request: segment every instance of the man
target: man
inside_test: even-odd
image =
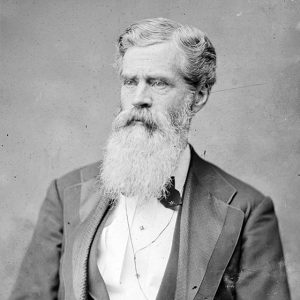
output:
[[[289,299],[289,294],[278,227],[272,201],[251,187],[200,158],[188,143],[188,134],[192,118],[206,103],[215,80],[216,56],[214,48],[209,40],[200,30],[165,19],[158,18],[141,21],[130,26],[119,38],[117,64],[122,82],[121,93],[121,109],[113,124],[112,132],[107,144],[103,161],[72,172],[52,183],[42,208],[33,238],[21,268],[20,274],[11,299],[223,299]]]

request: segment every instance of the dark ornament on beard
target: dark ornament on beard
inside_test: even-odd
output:
[[[167,188],[166,197],[162,196],[159,198],[158,199],[166,208],[175,209],[180,205],[182,205],[182,199],[178,190],[176,190],[175,185],[175,178],[172,176],[170,181],[168,185],[167,184]]]

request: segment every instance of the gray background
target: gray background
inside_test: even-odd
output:
[[[273,198],[279,220],[293,300],[300,299],[300,263],[299,259],[300,241],[299,199],[300,189],[299,91],[300,51],[300,4],[297,0],[275,1],[258,0],[222,1],[211,0],[197,1],[99,1],[7,1],[1,0],[1,90],[0,131],[0,207],[1,215],[0,238],[0,265],[1,299],[6,298],[15,279],[21,259],[30,239],[41,203],[50,180],[74,168],[99,159],[104,142],[108,135],[119,97],[119,82],[112,68],[116,39],[123,28],[139,18],[161,16],[197,26],[207,33],[215,45],[218,55],[218,81],[207,105],[194,120],[191,136],[191,141],[200,155],[253,185]]]

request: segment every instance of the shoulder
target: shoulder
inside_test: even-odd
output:
[[[231,197],[227,199],[222,200],[228,203],[228,204],[241,210],[245,213],[246,216],[250,214],[254,210],[262,204],[269,206],[273,208],[272,200],[261,192],[249,184],[238,178],[228,173],[219,167],[212,163],[204,160],[198,156],[194,150],[192,151],[194,158],[194,165],[196,166],[197,170],[205,182],[205,183],[210,185],[210,189],[221,195],[219,198],[222,198],[221,192],[231,190]],[[209,180],[205,180],[205,178],[209,178]]]
[[[220,168],[212,164],[210,165],[215,171],[217,173],[221,176],[236,189],[236,193],[231,202],[230,205],[238,208],[242,210],[245,214],[247,216],[253,211],[259,207],[263,207],[265,206],[273,210],[273,204],[272,200],[254,187],[247,183],[226,172]]]
[[[78,168],[71,171],[62,176],[57,179],[56,180],[57,187],[60,194],[66,189],[73,186],[81,184],[92,179],[94,179],[98,176],[101,165],[101,161],[97,161],[97,162],[92,163]]]

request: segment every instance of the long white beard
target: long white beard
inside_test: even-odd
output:
[[[134,108],[129,111],[121,111],[114,121],[113,125],[113,129],[106,146],[104,159],[100,173],[100,184],[106,195],[112,199],[116,200],[121,193],[126,196],[136,196],[141,202],[153,198],[157,198],[166,194],[166,189],[175,170],[181,153],[185,148],[187,144],[191,115],[188,103],[181,110],[174,113],[167,117],[161,113],[152,113],[146,108],[138,109]]]

